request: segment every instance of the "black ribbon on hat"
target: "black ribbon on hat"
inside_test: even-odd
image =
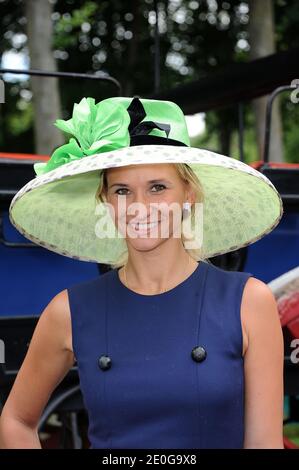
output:
[[[132,100],[127,110],[130,116],[130,123],[128,128],[130,136],[130,146],[149,144],[172,145],[183,146],[187,146],[182,142],[168,137],[170,132],[171,126],[167,123],[162,123],[151,121],[142,121],[146,116],[145,110],[139,98],[135,96]],[[166,137],[157,136],[149,134],[151,130],[156,128],[160,130],[165,131]]]

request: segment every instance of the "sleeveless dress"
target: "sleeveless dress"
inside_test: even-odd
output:
[[[82,394],[89,420],[88,437],[92,448],[172,449],[242,448],[244,436],[244,368],[242,353],[242,334],[240,308],[244,286],[251,273],[225,270],[202,260],[191,275],[177,286],[166,292],[154,295],[139,294],[126,287],[119,278],[118,269],[111,270],[96,278],[73,285],[68,290],[72,327],[73,350],[76,358]]]

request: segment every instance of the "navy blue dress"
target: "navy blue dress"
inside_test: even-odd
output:
[[[68,288],[72,325],[73,350],[77,361],[82,393],[89,419],[88,437],[92,448],[194,449],[213,448],[242,448],[244,436],[244,367],[242,355],[242,335],[240,309],[244,286],[251,273],[226,271],[202,260],[188,278],[167,292],[155,295],[145,295],[136,293],[124,285],[119,278],[117,269],[111,270],[94,279],[76,284]]]

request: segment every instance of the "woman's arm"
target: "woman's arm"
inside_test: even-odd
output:
[[[283,374],[284,348],[282,331],[275,297],[269,287],[261,280],[251,277],[244,287],[241,310],[243,333],[245,337],[246,349],[244,356],[245,390],[245,429],[244,448],[284,448],[283,443]]]
[[[63,290],[52,299],[42,313],[35,328],[27,353],[2,411],[0,419],[0,448],[41,448],[38,436],[38,424],[42,413],[53,391],[62,380],[74,363],[74,356],[72,351],[71,332],[71,322],[67,290]]]

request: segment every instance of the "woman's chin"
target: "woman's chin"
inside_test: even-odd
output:
[[[138,238],[127,238],[127,243],[129,243],[131,247],[138,251],[148,251],[153,249],[165,242],[165,237],[164,239],[160,238],[144,238],[140,237]]]

